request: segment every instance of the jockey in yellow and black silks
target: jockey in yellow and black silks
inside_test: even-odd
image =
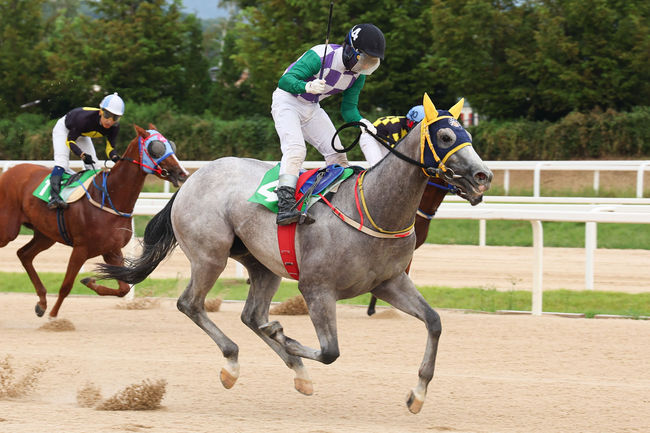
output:
[[[424,108],[421,104],[411,108],[405,116],[387,116],[376,119],[373,124],[376,130],[376,135],[385,138],[389,138],[396,142],[400,140],[418,123],[424,118]],[[362,133],[359,140],[359,144],[366,160],[370,166],[374,165],[388,153],[388,150],[362,128]]]
[[[66,208],[67,205],[60,196],[61,175],[65,172],[69,172],[69,159],[71,151],[84,161],[85,169],[92,169],[97,157],[91,138],[106,137],[106,155],[115,162],[119,160],[119,155],[115,149],[116,142],[119,130],[119,120],[124,113],[125,105],[121,97],[115,93],[105,97],[101,102],[99,108],[89,107],[82,107],[71,110],[57,122],[52,132],[55,164],[50,179],[51,190],[48,205],[49,209]]]

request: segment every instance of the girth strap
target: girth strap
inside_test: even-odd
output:
[[[72,246],[72,242],[68,234],[65,226],[64,213],[64,209],[58,208],[57,209],[57,223],[59,232],[61,235],[63,239],[66,244]]]

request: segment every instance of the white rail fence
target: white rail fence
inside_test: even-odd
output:
[[[436,214],[436,219],[470,219],[479,221],[479,245],[485,246],[485,221],[490,220],[519,220],[530,221],[532,226],[534,255],[532,298],[532,313],[539,316],[542,312],[543,276],[543,233],[542,222],[547,221],[563,222],[586,222],[585,235],[585,288],[593,291],[594,254],[597,244],[596,223],[627,223],[650,224],[650,198],[643,199],[644,177],[645,171],[650,171],[650,161],[485,161],[491,170],[504,170],[504,188],[507,194],[509,187],[509,170],[534,170],[534,193],[533,197],[495,196],[486,196],[483,203],[473,207],[458,197],[452,196],[447,197]],[[540,197],[540,176],[541,170],[594,171],[594,189],[598,190],[599,171],[635,171],[637,175],[637,198],[561,197]],[[134,215],[153,215],[159,212],[170,198],[169,183],[165,182],[165,193],[141,193],[134,210]],[[52,167],[53,161],[0,161],[0,169],[5,170],[11,166],[24,162],[34,163]],[[188,169],[198,169],[210,161],[184,161],[183,165]],[[309,161],[304,164],[305,169],[323,166],[321,161]],[[71,161],[71,168],[83,168],[82,161]],[[366,166],[366,162],[352,162],[352,164]]]
[[[620,160],[598,161],[485,161],[488,167],[494,171],[504,171],[503,187],[506,195],[509,195],[510,185],[510,171],[533,171],[533,197],[541,197],[541,171],[582,171],[593,172],[593,189],[598,193],[600,185],[600,172],[604,171],[625,172],[636,172],[636,198],[642,198],[644,191],[644,172],[650,172],[650,160]],[[53,161],[22,161],[0,160],[0,169],[5,170],[11,166],[21,163],[34,163],[53,167]],[[211,161],[183,161],[184,168],[192,170],[198,169]],[[306,161],[302,166],[309,169],[323,166],[323,161]],[[74,160],[70,162],[71,168],[83,168],[83,162]],[[351,164],[367,167],[367,163],[363,161],[352,161]],[[169,184],[165,182],[164,191],[169,193]],[[278,161],[269,161],[274,164]]]
[[[470,219],[483,221],[488,220],[526,220],[531,222],[533,230],[534,263],[533,270],[532,305],[532,315],[542,315],[543,273],[543,234],[542,221],[549,221],[586,222],[585,246],[585,288],[590,290],[594,289],[594,252],[596,248],[596,223],[637,223],[650,224],[650,204],[608,204],[604,205],[578,204],[557,204],[483,203],[473,207],[466,203],[443,203],[436,214],[436,219]],[[142,198],[137,201],[134,214],[147,215],[157,214],[167,202],[167,198]]]

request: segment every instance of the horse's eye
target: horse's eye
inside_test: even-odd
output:
[[[453,130],[449,128],[443,128],[437,131],[437,140],[440,147],[446,148],[452,145],[456,140],[456,136]]]
[[[148,145],[147,149],[150,156],[154,158],[158,158],[162,157],[165,153],[166,148],[165,144],[161,141],[157,140],[154,140]]]
[[[176,146],[175,142],[174,142],[170,140],[168,140],[169,145],[170,144],[172,151],[173,152],[175,153],[176,151]]]

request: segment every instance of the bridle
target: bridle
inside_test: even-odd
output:
[[[175,154],[175,145],[156,130],[146,130],[151,134],[145,139],[140,136],[138,137],[140,160],[135,160],[130,158],[122,157],[118,159],[130,162],[141,167],[144,172],[149,174],[156,173],[164,178],[169,177],[169,172],[165,169],[161,167],[159,163],[171,155]],[[102,193],[101,203],[95,201],[84,186],[84,190],[90,203],[103,210],[118,216],[130,218],[133,214],[124,212],[118,211],[113,204],[106,185],[108,177],[108,172],[102,171],[102,186],[98,186],[93,176],[92,183],[96,189]],[[160,141],[165,146],[165,150],[160,157],[153,157],[149,149],[150,145],[155,141]],[[105,206],[108,202],[108,208]]]
[[[336,136],[343,130],[350,127],[358,127],[362,128],[389,151],[399,158],[413,165],[420,167],[425,175],[429,177],[437,177],[449,182],[462,176],[456,175],[452,169],[446,166],[446,162],[451,155],[464,147],[471,146],[471,142],[466,142],[457,144],[444,153],[442,158],[439,156],[440,150],[436,151],[436,147],[432,142],[429,130],[429,126],[440,120],[447,119],[456,119],[450,115],[440,115],[430,120],[425,119],[421,122],[420,139],[420,161],[415,160],[398,151],[396,147],[397,142],[389,137],[383,137],[376,134],[369,130],[365,124],[361,122],[348,122],[338,128],[331,141],[331,145],[334,150],[339,153],[344,153],[352,149],[359,141],[361,135],[361,131],[352,144],[342,149],[337,149],[334,144]],[[434,164],[427,164],[425,160],[425,145],[429,150],[434,159]]]

